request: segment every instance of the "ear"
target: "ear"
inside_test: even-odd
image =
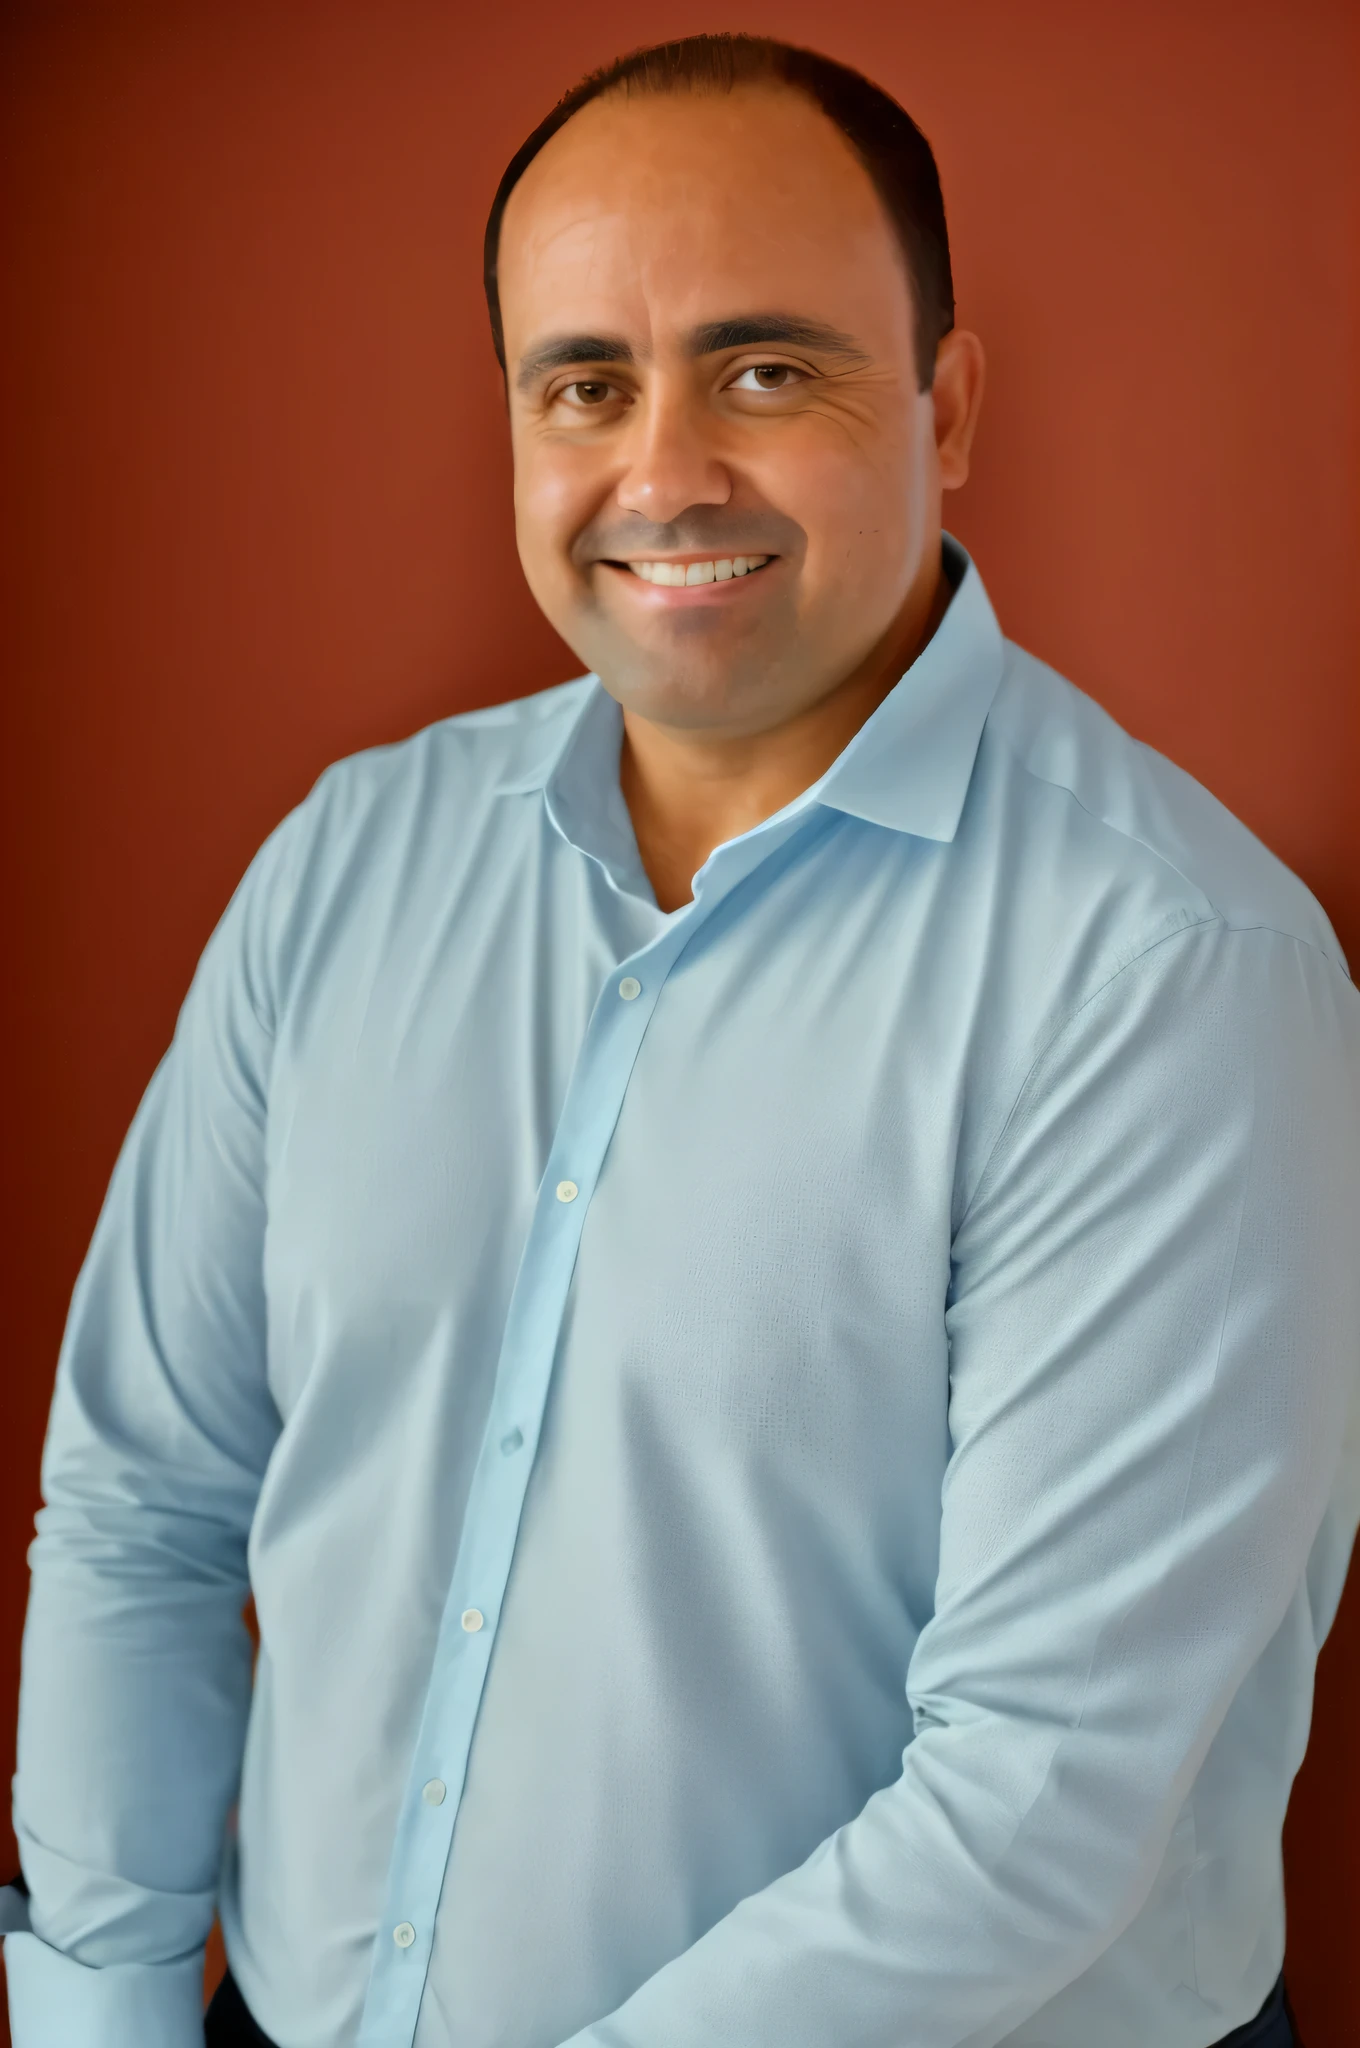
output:
[[[985,357],[980,339],[970,331],[955,329],[944,336],[938,345],[932,395],[934,403],[935,431],[941,486],[945,490],[959,488],[967,481],[971,447],[983,396],[985,377]]]

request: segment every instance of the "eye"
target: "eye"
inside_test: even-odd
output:
[[[575,407],[582,409],[596,408],[605,404],[613,397],[618,395],[616,387],[603,380],[576,380],[562,388],[556,396]]]
[[[771,363],[751,366],[739,374],[730,387],[735,390],[774,392],[791,388],[794,383],[802,380],[803,373],[788,364]]]

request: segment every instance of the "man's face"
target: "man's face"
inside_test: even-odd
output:
[[[875,658],[891,658],[899,621],[938,574],[941,481],[951,482],[948,430],[943,480],[934,398],[916,387],[911,293],[898,243],[868,176],[838,131],[808,100],[784,90],[745,88],[723,95],[607,96],[589,105],[547,144],[512,195],[503,222],[499,271],[509,385],[519,552],[530,587],[548,619],[624,708],[664,725],[733,736],[762,732],[808,709]]]

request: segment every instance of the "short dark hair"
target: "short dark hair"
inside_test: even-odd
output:
[[[706,33],[642,48],[590,73],[563,97],[512,157],[492,202],[484,242],[484,283],[498,362],[506,368],[498,285],[498,261],[502,216],[511,192],[540,150],[579,110],[605,93],[666,94],[686,90],[722,92],[747,83],[785,86],[809,98],[846,138],[864,166],[893,225],[904,257],[913,297],[915,355],[918,383],[923,391],[932,385],[937,343],[954,325],[953,285],[943,198],[934,155],[923,133],[889,94],[853,69],[813,51],[765,37]]]

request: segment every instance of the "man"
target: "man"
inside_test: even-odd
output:
[[[264,846],[212,940],[123,1154],[74,1300],[54,1397],[27,1629],[15,1808],[33,1927],[7,1943],[16,2048],[184,2048],[200,2039],[201,1950],[219,1902],[231,1972],[207,2038],[297,2048],[1185,2048],[1288,2041],[1279,1832],[1354,1531],[1360,1010],[1333,933],[1309,893],[1203,790],[999,633],[975,567],[941,531],[941,492],[964,483],[983,381],[979,341],[955,329],[942,201],[927,144],[885,95],[827,60],[749,39],[699,38],[631,58],[573,93],[511,163],[488,227],[488,301],[507,380],[520,551],[533,594],[592,674],[339,764]],[[254,1685],[240,1609],[249,1583],[260,1625]]]

